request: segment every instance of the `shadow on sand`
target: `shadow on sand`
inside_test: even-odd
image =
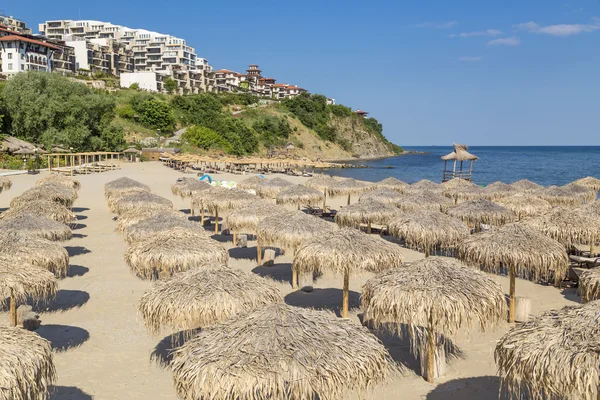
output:
[[[73,207],[72,210],[75,213],[79,213],[83,212],[91,210],[89,209],[91,208],[81,207]]]
[[[67,251],[70,257],[91,253],[91,250],[88,249],[82,246],[64,246]]]
[[[79,265],[70,265],[68,270],[67,277],[79,277],[84,275],[89,272],[89,268]]]
[[[80,308],[88,302],[90,296],[88,292],[77,290],[63,290],[58,291],[54,299],[45,304],[37,306],[33,306],[33,310],[37,312],[42,312],[46,313],[67,311],[76,308]]]
[[[88,219],[88,217],[84,215],[76,215],[76,218],[78,221]]]
[[[155,362],[160,366],[166,368],[171,364],[172,358],[172,353],[174,349],[183,345],[187,339],[192,337],[200,331],[200,329],[193,329],[191,330],[181,331],[172,335],[169,335],[164,338],[156,345],[151,354],[150,359]]]
[[[509,398],[506,388],[502,387],[502,391],[500,394],[500,382],[498,376],[479,376],[479,377],[456,379],[438,385],[437,387],[427,394],[426,399],[431,400],[486,400],[491,399],[508,400]],[[523,397],[522,400],[529,399],[529,397]]]
[[[62,386],[55,386],[50,389],[50,400],[91,400],[94,398],[80,389],[76,387]]]
[[[316,288],[311,292],[296,291],[285,296],[284,300],[286,304],[294,306],[306,308],[325,309],[335,312],[338,317],[341,316],[341,312],[343,292],[341,289],[333,288],[324,288],[326,289]],[[349,309],[357,309],[360,305],[360,293],[353,291],[349,291]]]
[[[229,254],[231,258],[238,259],[246,259],[255,260],[257,256],[257,250],[256,245],[252,247],[248,247],[244,248],[238,247],[233,247],[229,250]],[[277,248],[268,248],[275,250],[275,257],[279,257],[279,256],[283,255],[283,251]]]
[[[36,331],[36,333],[50,342],[53,350],[59,352],[66,351],[80,346],[88,340],[90,336],[88,331],[82,328],[71,326],[47,324],[49,325],[42,324]]]
[[[266,277],[282,283],[291,283],[292,275],[292,269],[291,264],[287,263],[288,264],[275,264],[271,267],[258,266],[253,269],[252,268],[252,272],[262,277]]]

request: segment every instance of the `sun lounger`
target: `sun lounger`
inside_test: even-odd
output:
[[[570,255],[569,258],[571,261],[576,263],[580,266],[584,266],[588,268],[600,267],[600,258],[592,258],[573,255]]]

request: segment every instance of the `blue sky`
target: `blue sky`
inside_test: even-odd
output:
[[[598,96],[600,92],[600,0],[486,0],[322,1],[210,1],[104,0],[100,2],[82,1],[22,1],[0,6],[5,13],[23,19],[31,26],[48,19],[94,19],[181,36],[215,67],[244,71],[250,63],[259,64],[265,75],[335,98],[339,103],[369,111],[384,124],[385,135],[400,145],[447,145],[457,141],[475,145],[600,145],[600,117]]]

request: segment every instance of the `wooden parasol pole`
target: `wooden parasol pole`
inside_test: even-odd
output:
[[[348,207],[350,205],[351,201],[351,194],[348,194],[347,203]]]
[[[323,208],[323,213],[327,212],[326,211],[326,203],[327,195],[327,191],[328,190],[324,189],[324,193]]]
[[[434,383],[435,365],[435,352],[436,348],[435,337],[435,333],[433,327],[433,318],[432,311],[430,311],[429,320],[429,325],[427,331],[427,338],[428,342],[427,349],[427,363],[426,380],[430,383]]]
[[[348,318],[349,298],[349,272],[347,269],[344,273],[343,293],[342,306],[342,312],[341,314],[342,318]]]
[[[510,281],[509,304],[509,323],[513,323],[514,322],[515,314],[515,273],[516,275],[515,266],[511,264],[509,273],[510,277]]]
[[[236,246],[237,246],[237,232],[234,228],[233,233],[233,245]]]
[[[372,232],[371,222],[369,221],[367,225],[367,234],[371,234]]]
[[[10,304],[10,322],[11,326],[16,327],[17,325],[17,319],[16,304],[16,300],[11,289]]]
[[[257,264],[260,266],[262,263],[262,250],[260,242],[257,237]]]
[[[218,208],[215,208],[215,234],[219,233],[218,232],[219,223]]]
[[[193,202],[193,200],[190,200],[190,212],[191,216],[194,216],[195,214]]]

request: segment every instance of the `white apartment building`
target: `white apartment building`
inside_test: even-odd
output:
[[[0,24],[5,26],[21,34],[28,35],[32,35],[32,30],[26,27],[26,23],[11,16],[7,16],[0,13]]]
[[[52,63],[52,56],[55,51],[60,51],[60,48],[48,43],[23,36],[13,35],[9,34],[7,35],[0,35],[0,74],[10,77],[20,72],[33,71],[50,72]],[[6,33],[5,31],[0,33]]]

